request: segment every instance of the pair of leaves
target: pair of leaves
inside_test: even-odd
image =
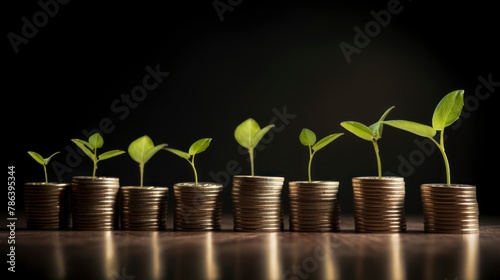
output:
[[[51,155],[47,158],[44,158],[39,154],[33,151],[28,151],[28,154],[37,162],[42,165],[46,166],[50,162],[51,158],[61,152],[56,152]]]
[[[144,164],[148,162],[152,156],[162,149],[168,145],[164,143],[155,146],[152,140],[147,134],[143,136],[138,138],[132,142],[130,144],[128,148],[128,152],[131,158],[135,161],[140,164]]]
[[[102,147],[104,143],[102,136],[97,132],[89,137],[88,141],[83,140],[79,139],[71,139],[71,141],[75,143],[93,162],[93,169],[92,178],[96,178],[96,174],[97,166],[99,161],[111,158],[125,153],[125,151],[119,150],[111,150],[103,153],[99,155],[97,153],[97,149]]]
[[[341,122],[341,126],[350,132],[362,139],[369,141],[378,140],[382,138],[383,129],[383,125],[385,119],[390,112],[395,106],[392,106],[384,112],[379,121],[369,126],[367,126],[359,122],[353,121],[347,121]]]
[[[212,140],[212,138],[203,138],[196,141],[192,144],[187,152],[172,148],[166,148],[164,149],[188,161],[192,168],[194,176],[195,186],[198,186],[198,176],[194,161],[195,155],[196,155],[206,150],[210,144]]]
[[[374,149],[376,157],[377,163],[378,177],[381,178],[382,176],[382,163],[380,158],[378,145],[377,141],[382,138],[383,128],[383,123],[385,119],[390,112],[394,107],[394,105],[388,109],[383,114],[378,121],[369,126],[367,126],[359,122],[353,121],[347,121],[341,122],[341,126],[350,132],[362,139],[372,142]]]
[[[196,141],[192,144],[187,152],[172,148],[166,148],[164,149],[178,156],[187,160],[188,160],[193,156],[202,152],[206,150],[210,144],[212,140],[212,138],[203,138]]]
[[[263,128],[260,128],[259,124],[252,118],[248,118],[248,119],[244,121],[236,127],[234,134],[236,141],[243,147],[247,149],[251,150],[255,148],[265,134],[276,125],[270,124]]]
[[[234,132],[234,136],[236,140],[240,145],[248,150],[251,168],[251,175],[254,176],[254,149],[258,144],[266,133],[276,125],[270,124],[262,128],[259,125],[254,119],[248,118],[237,126]]]
[[[151,159],[151,157],[163,148],[168,145],[164,143],[158,145],[154,145],[153,141],[147,134],[138,138],[129,144],[128,151],[131,158],[139,164],[140,176],[140,186],[143,187],[144,169],[145,164]]]
[[[99,133],[95,133],[89,137],[88,141],[83,140],[79,139],[71,139],[83,152],[95,162],[102,160],[108,159],[119,155],[125,153],[125,151],[119,150],[111,150],[103,153],[97,156],[96,154],[97,149],[103,147],[104,141],[102,137]]]
[[[299,136],[299,139],[301,143],[305,146],[310,146],[313,152],[316,152],[326,146],[339,137],[343,135],[343,133],[341,133],[331,134],[326,136],[317,142],[316,134],[312,131],[310,129],[304,128],[301,132]]]
[[[464,90],[456,90],[449,93],[443,97],[435,108],[432,118],[432,126],[426,125],[411,121],[403,120],[394,120],[384,121],[383,123],[409,132],[423,137],[432,138],[436,135],[437,131],[443,131],[447,127],[454,123],[460,116],[464,103]]]
[[[434,142],[441,152],[444,161],[446,173],[446,183],[449,187],[451,184],[451,175],[450,168],[444,145],[444,129],[454,123],[460,116],[464,103],[464,90],[455,90],[445,95],[440,101],[433,112],[432,121],[432,126],[424,125],[416,122],[404,120],[392,120],[383,122],[386,124],[394,127],[420,136],[429,138]],[[439,130],[440,132],[440,138],[439,142],[433,138]]]
[[[40,154],[33,151],[28,151],[28,154],[37,162],[42,165],[44,170],[45,182],[48,183],[48,176],[46,167],[50,161],[52,157],[61,152],[56,152],[51,155],[47,158],[43,158]]]
[[[309,147],[309,155],[308,174],[308,178],[309,182],[312,182],[311,170],[312,162],[314,156],[316,152],[323,148],[339,137],[343,135],[343,133],[330,134],[326,136],[317,142],[316,143],[317,138],[315,133],[309,129],[305,128],[301,132],[299,136],[300,142],[305,146]]]

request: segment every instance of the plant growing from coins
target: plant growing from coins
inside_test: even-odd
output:
[[[254,176],[254,149],[266,133],[276,125],[270,124],[262,128],[259,125],[253,118],[248,118],[237,126],[234,132],[234,136],[236,140],[240,145],[248,150],[250,160],[251,170],[251,175]]]
[[[198,187],[199,184],[197,171],[195,165],[195,155],[196,155],[206,150],[210,144],[212,140],[212,138],[203,138],[196,141],[192,144],[187,152],[172,148],[163,148],[166,150],[188,161],[193,170],[195,182],[195,186]]]
[[[445,142],[444,129],[454,123],[460,116],[464,103],[464,90],[455,90],[445,95],[436,106],[432,118],[432,126],[426,125],[411,121],[403,120],[392,120],[384,121],[383,123],[402,130],[424,137],[429,138],[437,146],[441,153],[444,161],[446,176],[446,183],[449,187],[451,184],[451,173],[448,158],[445,149]],[[434,139],[438,130],[440,133],[439,138],[439,142]]]
[[[83,140],[79,139],[71,139],[71,141],[75,143],[93,162],[93,166],[92,179],[95,179],[98,166],[98,163],[103,160],[112,158],[126,152],[122,150],[111,150],[103,153],[99,155],[97,153],[97,149],[102,148],[104,141],[101,135],[97,132],[89,137],[88,141]]]
[[[140,187],[144,186],[143,185],[144,179],[144,169],[145,165],[151,158],[155,154],[162,149],[168,145],[164,143],[155,146],[152,140],[148,135],[144,135],[131,142],[128,148],[128,153],[131,158],[139,164],[140,178]]]
[[[328,135],[323,138],[316,143],[317,138],[315,133],[309,129],[303,128],[299,136],[300,143],[308,147],[309,151],[308,174],[308,182],[312,182],[311,170],[312,162],[313,158],[317,151],[323,148],[332,142],[336,139],[345,133],[337,133]]]
[[[382,139],[383,126],[383,122],[389,113],[395,106],[392,106],[384,112],[384,113],[378,121],[368,126],[356,121],[347,121],[341,122],[341,126],[356,136],[364,140],[369,141],[373,144],[373,147],[375,152],[377,164],[378,178],[382,178],[382,165],[379,151],[378,140]]]
[[[46,167],[50,161],[52,157],[61,152],[56,152],[46,158],[43,158],[40,154],[33,151],[28,151],[28,153],[36,162],[40,163],[43,167],[44,174],[45,178],[45,183],[48,183],[48,176]]]

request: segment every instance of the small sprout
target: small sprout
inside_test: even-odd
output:
[[[71,141],[75,143],[93,162],[93,169],[92,178],[95,179],[96,175],[97,166],[99,161],[111,158],[125,153],[125,151],[119,150],[111,150],[103,153],[97,156],[97,149],[102,147],[104,142],[103,138],[99,133],[95,133],[89,137],[88,142],[80,139],[71,139]]]
[[[382,176],[382,166],[380,157],[379,153],[379,149],[377,141],[382,138],[383,126],[383,122],[389,113],[395,106],[392,106],[384,112],[384,113],[381,117],[378,122],[372,124],[369,127],[361,123],[354,121],[347,121],[341,122],[341,126],[347,130],[360,138],[364,140],[371,141],[373,145],[376,157],[378,170],[378,177],[381,178]]]
[[[258,123],[252,118],[248,118],[236,127],[234,134],[236,141],[243,147],[247,149],[249,154],[251,167],[251,175],[254,176],[254,149],[266,133],[276,125],[270,124],[265,127],[261,129]]]
[[[308,176],[309,182],[312,182],[311,171],[312,160],[315,153],[332,142],[333,141],[345,133],[341,133],[331,134],[326,136],[317,142],[316,143],[317,138],[314,132],[306,128],[303,128],[299,136],[299,140],[304,146],[308,146],[309,150]]]
[[[56,152],[51,155],[47,158],[43,158],[40,154],[37,153],[32,151],[28,151],[28,154],[33,158],[39,163],[43,166],[44,173],[45,177],[45,183],[48,183],[48,178],[46,166],[47,166],[52,157],[61,152]]]
[[[195,155],[196,155],[206,150],[210,144],[212,140],[212,138],[202,138],[193,143],[190,147],[188,152],[185,152],[177,149],[171,148],[163,148],[166,150],[178,156],[187,160],[193,169],[195,181],[195,186],[198,187],[198,176],[197,171],[195,167]]]
[[[163,148],[168,145],[164,143],[155,146],[152,140],[149,136],[145,135],[130,143],[128,149],[128,153],[133,160],[139,163],[140,177],[140,186],[143,187],[144,169],[145,165],[153,155]]]
[[[444,129],[454,123],[460,116],[464,103],[464,90],[455,90],[444,96],[435,108],[432,118],[432,126],[425,125],[411,121],[403,120],[394,120],[384,121],[383,123],[399,129],[404,130],[422,137],[426,137],[433,141],[439,149],[443,157],[445,168],[447,185],[451,186],[451,175],[448,158],[445,152],[444,138]],[[440,131],[439,142],[434,139],[434,138],[438,131]]]

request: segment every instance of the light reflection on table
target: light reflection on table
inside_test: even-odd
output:
[[[393,280],[422,279],[500,279],[500,270],[497,263],[500,256],[500,223],[480,228],[480,234],[427,234],[418,229],[398,234],[362,234],[349,230],[333,233],[274,232],[270,233],[221,231],[217,232],[135,231],[41,231],[20,230],[16,232],[16,279],[36,274],[36,279],[325,279],[389,279]],[[7,248],[6,242],[2,241],[3,248]],[[420,226],[417,221],[413,228]]]

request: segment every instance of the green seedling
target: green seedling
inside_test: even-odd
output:
[[[128,149],[128,153],[133,160],[139,164],[140,178],[140,186],[143,187],[144,177],[144,169],[145,165],[151,158],[154,155],[159,151],[167,146],[167,144],[163,143],[155,146],[152,140],[148,135],[144,135],[130,143]]]
[[[444,161],[447,185],[451,186],[451,173],[448,158],[445,151],[444,134],[444,129],[454,123],[460,116],[464,103],[464,90],[456,90],[449,93],[443,97],[435,108],[432,118],[432,126],[426,125],[411,121],[403,120],[391,120],[382,122],[399,129],[404,130],[422,137],[426,137],[436,144],[442,155]],[[440,131],[439,142],[434,138],[438,131]]]
[[[395,106],[393,106],[386,110],[379,120],[369,126],[367,126],[359,122],[353,121],[347,121],[341,122],[341,126],[350,132],[362,139],[372,142],[374,149],[376,157],[378,174],[378,178],[382,178],[382,165],[380,157],[378,142],[377,141],[382,138],[383,126],[383,122],[389,113]]]
[[[299,139],[301,143],[309,148],[308,176],[308,182],[312,182],[311,170],[312,162],[314,156],[316,152],[323,148],[339,137],[345,133],[341,133],[331,134],[326,136],[317,142],[316,143],[317,138],[315,133],[309,129],[303,128],[299,136]]]
[[[36,162],[40,163],[43,167],[45,178],[45,183],[48,183],[48,178],[47,169],[46,167],[53,156],[61,152],[56,152],[51,155],[47,158],[43,158],[40,154],[37,153],[32,151],[28,151],[28,153]]]
[[[95,133],[89,137],[88,141],[83,140],[79,139],[71,139],[71,141],[75,143],[93,162],[93,166],[92,179],[95,179],[99,161],[111,158],[126,153],[122,150],[111,150],[103,153],[97,156],[97,149],[102,148],[104,141],[102,137],[99,133]]]
[[[260,128],[259,124],[252,118],[248,118],[236,127],[234,132],[234,136],[236,140],[240,145],[248,150],[250,160],[251,170],[251,175],[254,176],[254,149],[266,133],[276,125],[270,124],[263,128]]]
[[[166,150],[188,161],[192,168],[194,173],[195,185],[197,188],[199,184],[197,171],[195,165],[195,155],[196,155],[206,150],[210,144],[212,140],[212,138],[202,138],[193,143],[190,147],[188,152],[185,152],[177,149],[171,148],[163,148]]]

